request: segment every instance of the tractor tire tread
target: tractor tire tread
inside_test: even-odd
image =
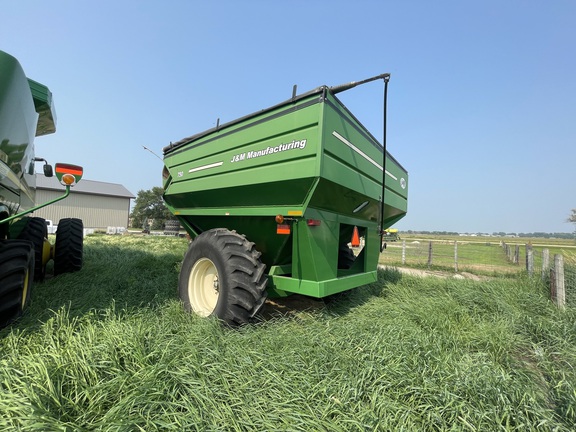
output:
[[[59,221],[56,235],[54,259],[54,275],[78,271],[82,268],[83,262],[83,223],[81,219],[71,218],[64,218]]]
[[[198,245],[199,249],[206,244],[218,251],[224,264],[222,279],[227,281],[226,298],[220,299],[213,314],[230,326],[237,327],[249,323],[260,311],[267,297],[266,289],[267,279],[265,272],[265,266],[259,259],[261,254],[255,248],[255,244],[236,232],[223,228],[216,228],[204,232],[190,244],[191,251]]]
[[[352,249],[346,244],[341,244],[339,248],[338,255],[338,269],[350,269],[354,263],[356,258]]]
[[[8,240],[0,243],[0,328],[4,327],[11,323],[21,316],[23,312],[30,300],[32,284],[32,275],[34,271],[34,247],[31,241],[23,240]],[[27,297],[23,300],[24,291]]]
[[[44,242],[47,238],[48,234],[47,230],[46,221],[44,218],[36,217],[26,217],[25,225],[17,239],[31,241],[33,245],[35,254],[35,262],[34,281],[40,282],[44,280],[46,271],[46,269],[43,263],[43,254]]]

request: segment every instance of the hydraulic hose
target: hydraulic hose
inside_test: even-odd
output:
[[[384,236],[384,219],[385,197],[385,190],[386,170],[387,148],[387,102],[388,84],[390,77],[390,73],[383,77],[384,81],[384,90],[383,113],[383,161],[382,165],[383,169],[382,180],[382,188],[381,207],[380,211],[381,215],[380,222],[380,253],[384,250],[383,242]]]

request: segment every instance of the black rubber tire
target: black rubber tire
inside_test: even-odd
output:
[[[203,316],[215,316],[230,326],[235,327],[249,323],[261,309],[267,297],[266,289],[267,279],[265,272],[265,266],[260,260],[261,253],[256,250],[253,243],[248,241],[244,236],[224,228],[218,228],[209,230],[201,234],[191,243],[182,263],[179,279],[179,295],[186,311],[193,312]],[[217,274],[203,278],[205,287],[192,281],[198,272],[197,268],[204,263],[212,268]],[[214,286],[214,293],[209,295],[215,304],[206,305],[203,299],[197,299],[202,296],[207,287]]]
[[[71,218],[66,218],[59,221],[56,233],[54,260],[54,275],[78,271],[82,268],[83,262],[83,223],[81,219]]]
[[[25,225],[18,237],[18,239],[31,241],[33,245],[35,254],[35,260],[34,281],[40,282],[44,280],[46,272],[46,266],[43,264],[44,260],[43,254],[44,248],[44,243],[47,239],[48,233],[45,219],[38,217],[26,217],[22,219],[24,221]]]
[[[174,236],[178,235],[180,227],[180,221],[178,220],[166,220],[164,224],[164,235],[174,235]]]
[[[28,306],[32,292],[32,282],[34,271],[34,249],[31,242],[23,240],[6,240],[0,244],[0,328],[4,327],[12,322],[22,315],[24,309]]]
[[[352,249],[346,244],[342,244],[339,248],[338,255],[338,269],[350,269],[354,263],[356,258]]]

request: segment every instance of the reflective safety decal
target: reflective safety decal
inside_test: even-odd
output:
[[[283,234],[285,235],[290,234],[290,225],[284,224],[278,224],[277,227],[277,234]]]

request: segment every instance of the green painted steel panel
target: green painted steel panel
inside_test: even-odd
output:
[[[379,226],[382,190],[383,166],[383,147],[326,87],[320,88],[267,109],[172,144],[164,149],[164,197],[168,207],[176,215],[193,238],[200,233],[211,228],[224,227],[246,235],[262,254],[262,261],[276,274],[270,275],[270,291],[300,293],[321,297],[374,281],[379,253]],[[389,154],[386,160],[384,229],[401,218],[407,211],[408,176],[406,170]],[[361,231],[365,246],[351,268],[339,268],[339,248],[350,241],[351,234],[355,225]],[[274,217],[278,213],[287,218],[290,234],[277,234]],[[309,218],[317,221],[309,225]],[[278,274],[280,270],[289,272]]]
[[[36,131],[36,136],[40,136],[54,133],[56,130],[56,114],[51,92],[48,87],[31,79],[28,79],[29,86],[33,97],[35,109],[39,116]]]
[[[377,271],[372,271],[364,273],[335,279],[320,281],[306,280],[274,275],[269,275],[269,291],[274,292],[278,292],[277,296],[281,296],[285,293],[293,293],[311,296],[312,297],[321,298],[351,289],[352,288],[372,283],[377,281]]]
[[[4,52],[0,51],[0,198],[0,202],[13,208],[15,213],[17,208],[26,209],[34,206],[34,192],[35,182],[33,162],[34,154],[34,141],[38,117],[28,81],[21,66],[15,58]]]

